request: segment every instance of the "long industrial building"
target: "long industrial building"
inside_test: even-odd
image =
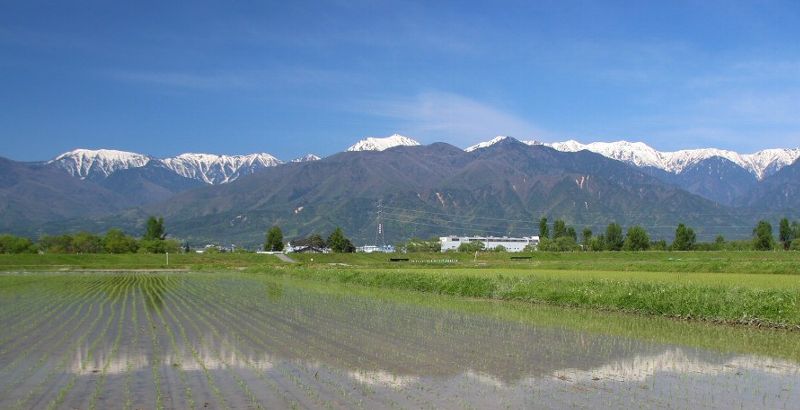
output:
[[[441,249],[442,252],[457,250],[461,244],[465,243],[482,242],[486,250],[493,249],[499,246],[503,246],[508,252],[521,252],[529,245],[535,248],[539,243],[539,236],[523,237],[505,237],[483,236],[460,237],[458,236],[447,236],[440,237]]]

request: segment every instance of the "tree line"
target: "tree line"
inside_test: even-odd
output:
[[[539,219],[539,230],[540,242],[537,250],[552,251],[574,251],[578,250],[597,251],[623,251],[666,250],[684,251],[695,250],[771,250],[779,248],[786,250],[800,250],[800,234],[800,221],[790,222],[787,217],[780,220],[778,241],[774,238],[772,225],[766,220],[759,221],[752,231],[752,240],[727,241],[722,235],[717,235],[714,241],[709,243],[698,242],[694,229],[682,223],[677,225],[672,243],[668,244],[665,240],[652,241],[647,231],[641,225],[630,226],[624,234],[621,225],[615,222],[610,223],[602,233],[595,236],[590,228],[583,228],[579,242],[576,230],[558,218],[553,223],[552,233],[549,227],[547,217]]]
[[[88,232],[78,232],[73,234],[51,235],[44,235],[35,242],[28,238],[15,236],[8,234],[0,235],[0,254],[47,253],[69,254],[84,253],[109,253],[113,254],[136,253],[153,253],[178,252],[181,248],[178,242],[167,238],[163,218],[149,217],[146,223],[145,231],[142,237],[138,238],[125,234],[122,230],[115,228],[110,229],[103,235],[99,235]]]
[[[771,250],[775,249],[800,250],[800,221],[790,222],[786,217],[780,220],[777,241],[773,235],[772,225],[766,220],[759,221],[753,231],[751,239],[730,241],[726,241],[722,235],[717,235],[713,242],[698,242],[696,233],[692,227],[679,223],[676,228],[673,241],[669,243],[665,240],[651,240],[648,232],[642,226],[636,225],[624,230],[621,225],[615,222],[610,223],[603,232],[595,235],[591,229],[585,226],[578,235],[576,228],[559,219],[552,222],[552,229],[547,217],[538,220],[540,241],[538,247],[527,247],[526,251],[538,250],[555,252],[576,251],[643,251],[647,250],[702,251],[725,250]],[[410,252],[438,252],[442,249],[438,238],[424,239],[412,238],[397,247]],[[461,243],[457,251],[472,253],[486,250],[482,242]],[[506,249],[501,246],[490,250],[502,252]]]
[[[337,227],[328,237],[326,241],[320,234],[314,233],[305,238],[296,239],[291,242],[294,247],[306,246],[319,249],[329,249],[335,253],[352,253],[356,251],[356,248],[350,240],[345,235],[341,227]],[[283,235],[281,228],[278,226],[274,226],[267,230],[264,247],[265,251],[279,252],[284,250]]]

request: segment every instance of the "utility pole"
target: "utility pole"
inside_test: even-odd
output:
[[[375,241],[375,245],[380,248],[381,251],[384,251],[386,247],[385,235],[384,234],[382,215],[383,211],[383,207],[382,200],[379,200],[377,204],[377,209],[376,222],[377,228]]]

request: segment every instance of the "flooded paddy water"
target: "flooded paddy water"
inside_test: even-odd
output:
[[[38,273],[0,274],[0,408],[538,408],[797,408],[800,398],[800,335],[794,332],[737,328],[616,314],[502,302],[479,301],[422,294],[319,284],[261,275],[225,273]]]

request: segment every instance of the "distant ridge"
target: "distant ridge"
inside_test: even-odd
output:
[[[684,150],[669,152],[658,151],[646,144],[641,142],[618,141],[612,142],[596,142],[584,144],[574,140],[548,143],[536,141],[522,141],[528,145],[541,145],[548,146],[563,152],[575,152],[586,150],[639,167],[651,167],[675,174],[680,174],[685,170],[705,160],[715,157],[724,158],[743,168],[760,180],[795,162],[800,156],[800,148],[789,148],[767,149],[750,154],[741,154],[733,151],[711,148]],[[491,140],[468,147],[464,150],[469,152],[490,146],[510,137],[500,136]]]

